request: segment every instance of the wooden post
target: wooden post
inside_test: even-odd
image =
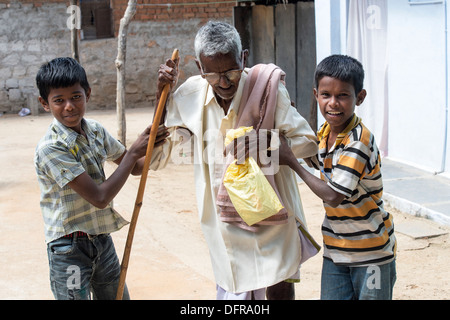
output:
[[[72,57],[78,62],[80,62],[79,55],[79,47],[78,42],[79,44],[78,35],[78,30],[76,26],[77,26],[82,22],[76,21],[75,22],[75,26],[72,26],[71,31],[71,45]],[[77,4],[77,0],[70,0],[70,5],[72,6],[76,6]],[[76,15],[75,16],[75,20],[81,18]]]
[[[116,100],[117,110],[118,138],[126,147],[126,130],[125,107],[125,72],[126,50],[126,41],[128,26],[136,11],[136,6],[137,0],[129,0],[128,3],[127,8],[123,17],[120,21],[120,26],[118,36],[118,53],[116,58],[115,63],[117,70],[117,96]]]

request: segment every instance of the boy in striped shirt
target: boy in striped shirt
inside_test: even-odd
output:
[[[396,242],[392,215],[384,210],[382,196],[383,187],[382,183],[380,155],[372,133],[368,130],[354,112],[355,108],[363,102],[367,91],[363,89],[364,71],[360,62],[353,58],[341,55],[333,55],[324,59],[316,68],[314,94],[318,102],[320,110],[326,121],[318,131],[318,140],[319,148],[318,159],[321,179],[317,178],[300,165],[287,145],[287,141],[282,137],[280,156],[280,163],[289,165],[324,203],[326,214],[322,227],[324,246],[324,255],[321,285],[321,299],[392,299],[393,286],[396,278],[395,258]]]

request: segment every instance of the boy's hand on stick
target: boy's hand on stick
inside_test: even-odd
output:
[[[128,151],[129,153],[133,153],[137,159],[144,157],[146,154],[148,143],[149,138],[152,125],[150,125],[139,135],[137,139],[132,145]],[[154,148],[158,147],[165,143],[166,139],[169,134],[168,129],[162,124],[158,129],[157,135],[155,139]]]

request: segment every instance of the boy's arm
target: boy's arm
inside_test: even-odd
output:
[[[337,206],[345,199],[345,195],[337,192],[328,186],[326,182],[318,178],[306,170],[298,161],[291,149],[288,145],[286,138],[284,136],[280,136],[280,164],[284,164],[287,165],[297,173],[300,177],[316,195],[329,205],[333,207]]]
[[[151,126],[149,126],[138,138],[133,144],[128,151],[125,151],[124,154],[115,161],[118,166],[111,176],[100,185],[94,182],[90,176],[85,172],[81,174],[67,184],[71,188],[91,204],[99,208],[104,208],[109,204],[122,188],[130,174],[138,174],[142,173],[144,159],[146,152]],[[164,143],[167,134],[167,130],[161,130],[156,140],[155,141],[155,146]]]
[[[306,158],[314,156],[317,154],[317,139],[315,134],[306,120],[298,112],[295,107],[293,107],[286,88],[280,83],[277,99],[277,110],[275,114],[275,128],[279,130],[279,134],[285,136],[289,140],[292,151],[297,158]]]

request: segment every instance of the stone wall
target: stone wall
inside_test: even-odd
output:
[[[45,4],[40,7],[36,7],[32,4],[24,4],[13,2],[8,4],[0,3],[0,112],[17,112],[23,107],[27,107],[27,97],[37,96],[34,79],[40,64],[44,61],[60,55],[70,55],[70,37],[66,25],[67,13],[65,4]]]
[[[17,113],[24,107],[44,112],[37,104],[38,91],[35,85],[35,76],[41,64],[58,56],[71,56],[70,31],[67,26],[67,21],[70,15],[67,11],[68,1],[53,0],[44,2],[23,0],[24,1],[0,1],[0,113]],[[228,4],[228,8],[204,9],[186,6],[184,11],[192,17],[187,20],[179,10],[170,10],[164,7],[157,9],[153,6],[138,6],[137,14],[129,26],[127,42],[126,75],[126,108],[140,107],[154,104],[155,100],[157,73],[160,64],[170,57],[174,48],[180,49],[181,63],[180,84],[188,77],[198,72],[194,60],[193,40],[198,29],[209,18],[220,19],[232,23],[232,9]],[[117,55],[117,37],[93,40],[81,40],[79,50],[81,64],[85,67],[92,90],[92,94],[88,108],[93,109],[114,109],[116,105],[116,82],[117,72],[114,62]],[[118,20],[123,14],[125,0],[112,1],[115,26],[118,30]]]

